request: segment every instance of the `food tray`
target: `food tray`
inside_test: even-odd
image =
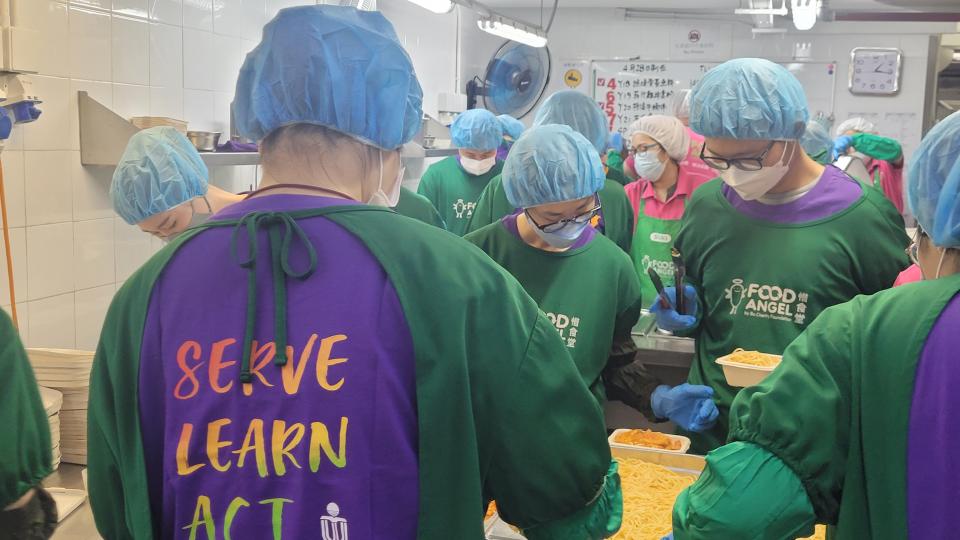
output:
[[[727,355],[717,359],[716,363],[722,366],[727,383],[731,386],[736,387],[746,387],[756,385],[766,378],[779,364],[772,366],[759,366],[740,363],[731,360],[732,355]],[[767,355],[778,358],[783,358],[777,355]]]
[[[677,450],[671,450],[655,448],[616,442],[615,439],[621,433],[633,431],[629,429],[617,429],[608,438],[611,448],[641,449],[652,452],[657,452],[673,454],[685,454],[690,448],[691,442],[689,438],[683,436],[664,433],[660,433],[665,436],[680,442],[680,448]]]

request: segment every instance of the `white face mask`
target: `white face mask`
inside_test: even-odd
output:
[[[393,184],[389,186],[390,192],[385,192],[383,184],[383,151],[379,150],[380,174],[378,189],[366,203],[371,205],[391,208],[395,207],[399,202],[400,192],[405,171],[405,167],[401,166],[398,171],[397,176]]]
[[[764,196],[780,182],[789,170],[789,164],[796,147],[796,142],[786,142],[790,147],[790,153],[788,154],[785,147],[781,161],[775,165],[765,166],[757,171],[744,171],[734,166],[720,173],[722,180],[739,194],[742,199],[749,201],[756,200]]]
[[[460,162],[464,170],[471,175],[478,176],[482,175],[490,171],[496,165],[496,154],[490,157],[482,160],[476,160],[465,157],[461,155]]]
[[[634,169],[640,177],[651,182],[657,182],[663,175],[666,163],[659,160],[658,152],[654,151],[647,151],[635,155],[634,162]]]

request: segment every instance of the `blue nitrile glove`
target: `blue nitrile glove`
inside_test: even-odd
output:
[[[845,135],[838,137],[834,140],[833,149],[833,155],[834,159],[838,158],[846,154],[847,149],[851,147],[853,143],[853,139],[852,136]]]
[[[712,387],[700,385],[692,385],[685,383],[672,388],[667,385],[662,385],[656,388],[651,397],[651,403],[653,411],[656,417],[669,419],[687,431],[702,432],[714,426],[719,414],[718,408],[712,399],[714,392]]]
[[[661,538],[661,540],[674,540],[674,536],[672,532],[667,535]]]
[[[699,309],[697,294],[695,288],[689,284],[683,288],[687,314],[680,315],[675,309],[676,303],[676,287],[664,287],[664,292],[670,300],[671,308],[662,307],[659,294],[650,308],[650,312],[656,314],[657,325],[660,329],[671,332],[693,329],[697,321],[696,315]]]

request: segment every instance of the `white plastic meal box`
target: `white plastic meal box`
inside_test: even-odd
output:
[[[680,448],[677,450],[670,450],[616,442],[616,437],[621,434],[632,431],[631,429],[616,429],[608,438],[611,448],[637,449],[645,451],[666,453],[671,454],[685,454],[689,450],[691,443],[689,438],[679,435],[659,433],[680,443]]]
[[[781,356],[762,353],[761,354],[776,359],[777,363],[771,366],[760,366],[740,363],[732,360],[732,354],[717,359],[716,363],[722,366],[727,383],[731,386],[736,387],[746,387],[755,385],[759,383],[769,375],[776,367],[782,358]]]

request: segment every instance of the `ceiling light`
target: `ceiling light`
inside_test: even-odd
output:
[[[761,15],[784,16],[788,15],[788,10],[786,6],[786,0],[783,0],[780,8],[738,8],[734,10],[734,15]]]
[[[820,0],[791,0],[791,7],[794,27],[798,30],[804,31],[812,29],[816,22],[820,11]]]
[[[478,26],[482,31],[536,48],[544,47],[547,42],[547,37],[542,29],[534,27],[493,14],[489,16],[478,19]]]
[[[407,0],[417,5],[435,13],[442,14],[449,13],[454,7],[452,0]]]

